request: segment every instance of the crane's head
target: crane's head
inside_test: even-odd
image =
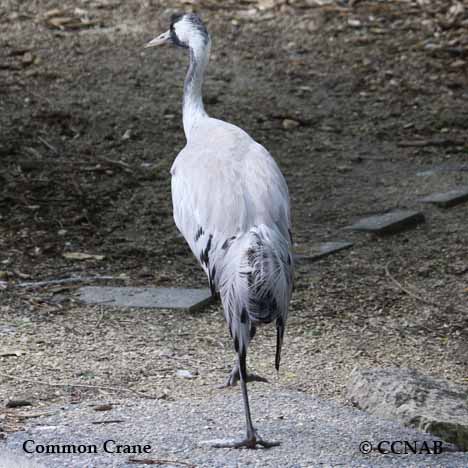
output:
[[[190,12],[189,14],[176,15],[172,15],[170,29],[164,33],[158,36],[146,44],[145,47],[153,47],[163,45],[167,43],[186,48],[207,45],[210,39],[209,34],[204,24],[199,16]]]

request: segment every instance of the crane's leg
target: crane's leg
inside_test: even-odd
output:
[[[224,388],[236,385],[240,378],[239,366],[236,361],[227,379],[224,384],[220,385],[219,388]],[[255,381],[268,383],[268,380],[266,378],[253,374],[248,374],[246,380],[247,382],[251,382]],[[252,340],[256,333],[256,327],[253,325],[251,325],[250,332],[250,340]]]
[[[240,379],[246,420],[247,432],[246,438],[240,441],[224,442],[224,441],[213,444],[213,447],[218,448],[241,448],[243,447],[251,449],[256,449],[258,445],[268,448],[280,445],[280,442],[268,442],[259,437],[252,423],[250,408],[247,390],[247,383],[246,379],[247,375],[246,368],[246,350],[241,350],[238,354],[238,367],[240,371]]]

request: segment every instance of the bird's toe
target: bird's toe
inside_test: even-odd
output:
[[[234,367],[232,371],[229,374],[225,382],[217,387],[220,388],[220,389],[235,386],[239,380],[240,376],[237,367]]]
[[[214,448],[233,448],[240,449],[238,448],[256,449],[262,447],[266,449],[281,445],[280,442],[270,442],[262,439],[256,433],[240,441],[230,440],[219,440],[213,441],[209,444]]]

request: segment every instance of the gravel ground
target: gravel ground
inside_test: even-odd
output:
[[[11,435],[6,445],[14,454],[21,453],[24,440],[34,440],[36,446],[49,444],[98,445],[98,453],[85,455],[36,455],[34,459],[50,468],[87,468],[144,466],[129,463],[129,458],[152,460],[166,460],[161,466],[192,466],[213,468],[242,467],[278,467],[293,468],[326,466],[367,467],[375,466],[384,467],[444,467],[463,468],[468,465],[468,454],[450,451],[451,447],[444,444],[442,454],[383,455],[375,451],[369,455],[362,455],[359,450],[360,443],[368,441],[375,446],[380,441],[418,440],[421,446],[424,440],[431,446],[436,437],[403,428],[396,423],[375,418],[359,411],[297,392],[271,391],[252,385],[255,390],[251,392],[252,408],[258,431],[266,439],[281,441],[281,446],[270,449],[247,450],[217,449],[209,447],[208,441],[243,436],[243,409],[239,390],[228,390],[211,399],[184,399],[174,403],[157,401],[127,400],[115,403],[111,411],[97,412],[89,404],[50,408],[52,416],[40,418],[29,424],[25,431]],[[103,454],[103,443],[110,438],[120,444],[149,444],[152,448],[148,454],[130,455]],[[106,420],[120,420],[113,424],[94,424]]]
[[[358,1],[313,8],[303,1],[245,2],[200,0],[197,4],[213,35],[213,52],[205,88],[208,113],[239,125],[270,150],[284,173],[291,191],[293,226],[297,253],[306,253],[316,242],[352,240],[354,248],[312,264],[298,264],[280,376],[277,381],[273,370],[274,330],[260,330],[249,352],[249,368],[269,378],[274,392],[298,391],[347,404],[344,388],[353,367],[413,367],[423,373],[468,387],[468,220],[466,204],[444,211],[418,202],[421,197],[467,184],[467,1],[452,10],[446,1]],[[76,276],[110,275],[116,279],[101,284],[158,287],[206,287],[206,279],[172,222],[169,169],[184,140],[181,125],[180,102],[187,57],[168,48],[151,54],[141,46],[167,26],[170,13],[190,6],[177,1],[112,2],[105,0],[62,1],[59,11],[55,0],[9,1],[0,5],[0,23],[4,45],[0,49],[0,374],[0,434],[17,431],[53,404],[78,404],[76,412],[97,398],[123,398],[133,391],[164,398],[167,403],[221,397],[215,385],[223,381],[235,357],[218,304],[197,313],[121,309],[84,306],[77,301],[76,284],[22,289],[21,283]],[[423,209],[427,223],[414,230],[384,238],[352,233],[344,228],[361,218],[394,209]],[[16,409],[2,406],[9,399],[27,399],[32,407]],[[89,253],[88,260],[72,260],[64,254]],[[177,378],[177,370],[189,370],[193,379]]]

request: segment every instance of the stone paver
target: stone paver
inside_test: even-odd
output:
[[[354,244],[351,242],[344,242],[338,241],[336,242],[328,242],[320,243],[313,245],[308,249],[304,249],[296,254],[295,258],[298,262],[302,262],[315,261],[320,259],[324,257],[338,252],[345,249],[351,248]]]
[[[158,288],[124,287],[89,287],[80,288],[79,293],[79,299],[85,303],[90,304],[103,304],[111,306],[168,309],[181,309],[187,311],[192,311],[203,307],[211,303],[213,300],[209,289]]]
[[[435,193],[421,199],[421,202],[426,203],[430,203],[440,207],[445,208],[451,207],[464,202],[468,200],[468,187],[462,187],[447,192],[441,193]]]
[[[421,212],[405,210],[397,210],[381,215],[373,216],[359,220],[358,222],[347,228],[347,229],[372,233],[380,235],[395,233],[414,227],[417,225],[425,222],[425,217]]]

